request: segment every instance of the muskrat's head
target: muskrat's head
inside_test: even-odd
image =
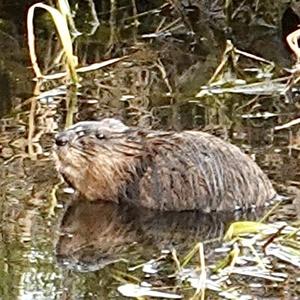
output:
[[[136,130],[128,127],[118,120],[109,118],[99,121],[86,121],[77,123],[63,132],[59,133],[55,139],[55,155],[57,168],[65,180],[69,184],[90,200],[102,199],[103,200],[117,201],[117,197],[120,190],[126,181],[130,180],[135,171],[135,161],[143,148],[136,137]]]

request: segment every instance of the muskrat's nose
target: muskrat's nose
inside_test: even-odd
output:
[[[66,134],[62,133],[58,134],[55,137],[55,142],[57,146],[63,146],[67,144],[69,139],[68,140],[68,136]]]

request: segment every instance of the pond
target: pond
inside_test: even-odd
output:
[[[37,9],[34,14],[37,60],[43,75],[50,75],[42,81],[35,81],[27,44],[26,18],[29,7],[38,1],[4,1],[0,5],[0,162],[0,190],[1,218],[0,261],[1,266],[0,299],[123,299],[129,298],[198,299],[300,299],[300,240],[299,227],[300,205],[300,156],[299,87],[294,55],[285,38],[298,27],[300,8],[296,1],[271,1],[215,1],[112,1],[69,1],[73,19],[68,25],[73,35],[73,48],[78,60],[78,67],[88,67],[88,71],[78,72],[80,79],[76,88],[67,82],[65,76],[56,75],[65,71],[65,60],[59,38],[51,18],[43,9]],[[67,121],[98,120],[105,117],[113,117],[123,120],[127,125],[160,130],[201,130],[209,132],[235,144],[252,157],[270,178],[277,191],[289,199],[263,209],[206,214],[199,211],[162,213],[109,203],[91,203],[80,201],[57,174],[52,155],[55,134],[63,129]],[[257,227],[241,236],[223,239],[227,230],[234,221],[249,220],[248,226],[260,226],[254,221],[263,219],[264,227]],[[53,8],[56,1],[44,1]],[[203,294],[203,280],[206,288]]]

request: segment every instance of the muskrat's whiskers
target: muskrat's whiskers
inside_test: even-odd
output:
[[[119,147],[114,147],[114,150],[119,153],[122,154],[126,155],[127,156],[135,156],[136,154],[136,153],[132,151],[133,152],[130,152],[126,149],[123,148],[123,149]]]
[[[72,145],[72,149],[75,155],[82,156],[80,157],[84,158],[89,161],[92,161],[93,158],[92,158],[95,153],[95,152],[93,153],[92,149],[88,150],[84,150],[80,148],[80,147],[76,145]]]
[[[128,148],[130,148],[131,149],[140,151],[143,150],[143,145],[140,144],[140,143],[132,141],[128,142],[129,141],[122,142],[122,141],[117,144],[125,147]]]

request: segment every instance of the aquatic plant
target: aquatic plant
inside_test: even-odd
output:
[[[78,84],[78,78],[76,70],[77,58],[73,54],[73,50],[72,41],[68,25],[67,19],[71,20],[71,15],[69,11],[69,6],[64,4],[68,3],[65,1],[58,1],[60,10],[57,9],[45,4],[41,3],[35,4],[29,8],[28,13],[27,19],[28,39],[28,43],[30,55],[31,60],[34,71],[36,75],[37,79],[42,79],[43,76],[38,65],[35,50],[35,38],[33,26],[33,22],[34,12],[36,8],[40,8],[45,10],[49,12],[52,18],[56,28],[58,36],[61,42],[66,60],[66,67],[68,76],[72,84]]]

